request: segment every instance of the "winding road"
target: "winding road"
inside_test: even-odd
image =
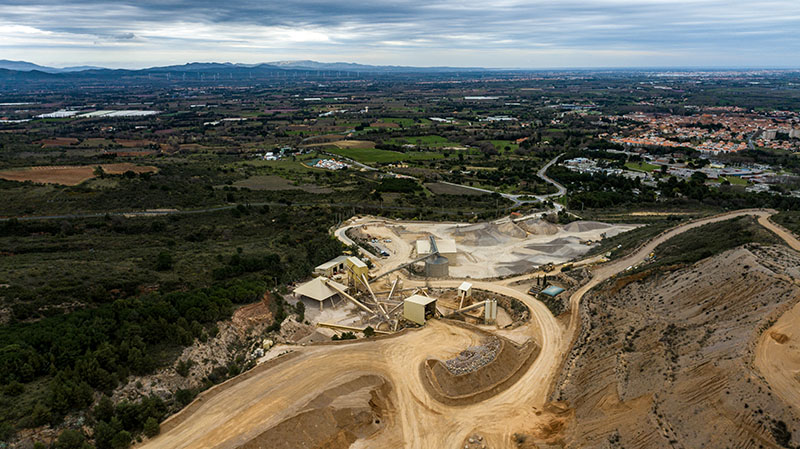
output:
[[[565,187],[548,176],[545,172],[564,154],[560,154],[551,160],[537,172],[537,176],[546,182],[556,187],[557,192],[549,194],[541,195],[513,194],[503,193],[499,193],[502,197],[514,202],[514,206],[528,203],[543,202],[565,195],[567,191]],[[440,183],[459,187],[489,194],[498,193],[492,190],[465,185],[453,183],[445,181],[439,181]],[[553,203],[555,210],[559,211],[565,207],[557,203]],[[525,197],[532,197],[536,199],[521,199]]]
[[[480,432],[490,448],[513,448],[512,434],[547,425],[552,416],[543,411],[552,387],[579,328],[579,304],[584,295],[600,283],[643,261],[660,244],[686,231],[708,224],[746,215],[756,215],[762,225],[774,232],[794,248],[800,249],[799,241],[767,219],[776,212],[767,210],[740,210],[697,220],[666,231],[641,246],[627,257],[591,268],[593,278],[570,297],[572,316],[566,325],[557,320],[542,303],[510,285],[515,280],[495,281],[470,280],[475,288],[517,298],[531,309],[531,322],[503,334],[515,340],[534,339],[542,349],[537,359],[512,387],[475,405],[450,406],[437,402],[426,393],[418,367],[429,357],[448,358],[480,340],[480,336],[468,329],[435,320],[420,329],[402,332],[390,338],[337,345],[296,347],[294,359],[225,386],[207,399],[202,395],[194,407],[171,418],[162,434],[143,445],[148,448],[177,448],[235,447],[263,432],[282,420],[299,412],[308,401],[325,390],[365,374],[379,374],[392,383],[392,411],[387,418],[387,427],[361,443],[361,447],[445,448],[458,446],[470,434]],[[457,287],[462,280],[405,281],[407,285],[427,285],[435,287]],[[767,380],[774,386],[774,381],[765,373]],[[336,236],[347,238],[337,231]]]

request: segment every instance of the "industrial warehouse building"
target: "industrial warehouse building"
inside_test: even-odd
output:
[[[339,291],[346,291],[347,287],[336,282],[323,277],[318,277],[299,286],[294,290],[294,294],[300,298],[305,297],[314,300],[318,302],[320,310],[323,310],[323,305],[324,301],[330,299],[332,307],[334,304],[333,299],[339,296]]]
[[[368,275],[369,269],[367,265],[363,261],[356,257],[350,256],[346,258],[345,263],[351,276],[361,277]]]
[[[342,255],[316,267],[314,271],[315,275],[331,278],[339,274],[343,274],[348,281],[354,276],[359,278],[368,275],[369,268],[363,261],[356,257],[352,256],[346,256]]]
[[[427,296],[419,295],[414,295],[404,299],[404,318],[417,324],[424,325],[427,318],[435,315],[436,307],[436,299]]]
[[[345,271],[345,264],[348,257],[343,255],[342,255],[320,265],[315,268],[314,273],[320,276],[323,276],[329,278],[333,277],[336,274],[341,273]]]

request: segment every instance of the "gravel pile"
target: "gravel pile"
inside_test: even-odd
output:
[[[455,358],[445,361],[445,365],[450,372],[455,375],[465,374],[473,372],[490,363],[495,359],[500,348],[500,341],[496,338],[490,338],[482,345],[470,347],[460,353]]]

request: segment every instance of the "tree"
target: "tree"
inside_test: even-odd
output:
[[[38,402],[33,408],[30,415],[30,422],[33,427],[36,427],[44,425],[52,421],[52,415],[51,411],[47,406],[40,402]]]
[[[145,422],[144,427],[144,432],[147,437],[151,438],[157,435],[160,431],[160,426],[157,420],[153,417],[149,417]]]
[[[129,447],[132,440],[131,434],[127,431],[124,430],[117,433],[112,439],[111,444],[113,449],[125,449]]]
[[[194,363],[194,361],[190,359],[180,360],[177,364],[175,369],[178,374],[182,377],[187,377],[190,371],[190,370]]]
[[[80,449],[84,447],[86,443],[84,435],[78,430],[67,429],[62,432],[59,436],[55,445],[55,449]]]
[[[167,271],[172,269],[174,264],[173,257],[169,252],[163,251],[157,255],[156,270],[159,271]]]
[[[109,422],[112,418],[114,414],[114,406],[110,398],[104,395],[98,402],[93,411],[94,418],[98,421],[104,421]]]
[[[363,333],[365,337],[371,337],[375,335],[375,331],[371,326],[367,326],[364,330]]]
[[[295,306],[295,311],[298,316],[298,322],[300,322],[304,321],[305,305],[302,301],[298,301],[296,305]]]
[[[701,184],[705,182],[708,178],[706,174],[702,172],[697,171],[691,174],[690,180],[699,184]]]

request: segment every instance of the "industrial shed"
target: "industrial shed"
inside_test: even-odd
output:
[[[336,282],[323,277],[318,277],[299,286],[294,291],[294,295],[302,297],[306,297],[316,301],[319,303],[320,310],[322,310],[324,301],[330,299],[333,307],[333,298],[339,295],[339,291],[336,290],[346,291],[347,287]]]
[[[359,277],[368,275],[369,268],[365,262],[358,258],[353,256],[347,257],[345,262],[349,270],[350,274]]]
[[[368,275],[369,268],[362,260],[356,257],[342,255],[320,265],[315,268],[314,273],[327,278],[332,278],[341,273],[348,281],[355,277],[360,279],[361,276]]]
[[[320,265],[315,268],[314,273],[318,275],[330,278],[335,274],[345,271],[346,262],[349,258],[346,256],[340,256]]]
[[[404,300],[404,318],[418,324],[423,325],[428,317],[434,316],[436,309],[436,299],[427,296],[419,295],[414,295]]]
[[[472,293],[472,284],[468,282],[464,281],[458,288],[458,292],[460,297],[470,297]]]

